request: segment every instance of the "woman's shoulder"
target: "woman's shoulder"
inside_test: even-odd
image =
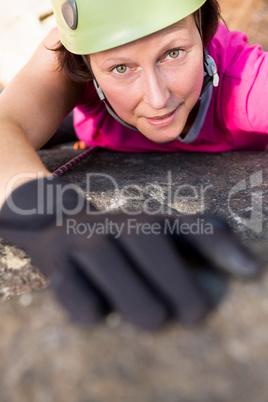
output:
[[[267,53],[263,51],[260,45],[251,46],[245,33],[238,31],[230,31],[224,24],[220,23],[216,33],[208,45],[208,52],[215,59],[219,73],[220,73],[234,77],[247,79],[255,74],[256,68],[258,69],[258,62],[261,62],[262,57],[267,57]]]
[[[217,32],[208,47],[209,54],[214,58],[217,66],[220,78],[220,91],[217,91],[217,98],[219,102],[221,112],[225,120],[229,119],[229,123],[238,127],[247,127],[248,131],[254,131],[268,133],[267,118],[266,119],[267,109],[268,79],[268,54],[258,45],[251,46],[249,42],[246,34],[236,31],[229,31],[226,26],[220,24]]]

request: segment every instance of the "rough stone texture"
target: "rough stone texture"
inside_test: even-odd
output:
[[[115,314],[92,328],[74,326],[57,303],[49,290],[34,292],[29,290],[45,288],[44,279],[21,252],[1,242],[2,255],[0,263],[1,283],[1,299],[7,301],[0,303],[0,351],[1,355],[0,376],[1,402],[36,401],[41,402],[150,401],[186,402],[267,401],[268,389],[267,363],[268,359],[268,277],[266,269],[268,263],[267,246],[267,157],[266,153],[188,154],[128,154],[105,151],[97,151],[65,176],[80,186],[88,197],[101,209],[113,211],[124,208],[141,209],[146,199],[152,211],[171,208],[179,213],[206,212],[216,213],[226,218],[242,241],[252,248],[263,262],[264,272],[259,280],[247,283],[231,280],[224,300],[203,325],[196,328],[184,328],[178,324],[170,325],[157,333],[149,334],[139,330],[124,322]],[[53,170],[75,155],[75,150],[41,150],[40,155],[48,167]],[[263,217],[262,231],[257,233],[243,225],[243,219],[249,219],[249,212],[257,205],[262,205]],[[228,199],[233,187],[244,179],[248,190],[239,191]],[[115,180],[120,191],[116,194],[110,177]],[[126,185],[132,186],[127,195],[132,194],[132,200],[126,198]],[[172,181],[170,195],[168,199],[168,180]],[[90,177],[91,193],[86,191]],[[138,188],[140,201],[134,199]]]

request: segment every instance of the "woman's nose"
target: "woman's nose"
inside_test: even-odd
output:
[[[142,83],[143,97],[144,102],[149,105],[156,110],[159,110],[165,107],[168,99],[170,95],[170,92],[167,85],[166,78],[159,71],[155,70],[156,71],[151,72],[145,76]]]

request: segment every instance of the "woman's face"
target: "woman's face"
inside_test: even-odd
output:
[[[135,127],[147,138],[158,143],[165,143],[174,140],[182,133],[190,112],[198,100],[201,91],[203,80],[203,51],[201,38],[192,15],[175,24],[162,30],[138,40],[116,48],[90,55],[90,61],[93,72],[97,81],[114,111],[126,122]]]

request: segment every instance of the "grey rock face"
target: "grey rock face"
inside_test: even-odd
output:
[[[102,401],[186,402],[267,401],[268,387],[268,277],[265,271],[268,262],[267,243],[267,155],[262,153],[190,154],[129,154],[105,151],[97,151],[66,175],[66,178],[79,185],[85,194],[100,210],[138,212],[183,214],[198,213],[214,213],[226,219],[243,242],[255,252],[263,262],[264,272],[260,280],[242,283],[237,280],[230,280],[227,294],[217,310],[212,313],[204,324],[194,328],[185,328],[177,324],[170,325],[162,330],[152,334],[141,331],[122,321],[118,315],[113,314],[104,321],[90,328],[77,326],[70,322],[66,314],[57,303],[47,286],[47,281],[31,263],[26,254],[2,240],[0,244],[0,315],[0,349],[1,353],[0,376],[1,402],[45,402]],[[70,150],[51,150],[39,152],[41,157],[50,170],[54,170],[77,153]]]

